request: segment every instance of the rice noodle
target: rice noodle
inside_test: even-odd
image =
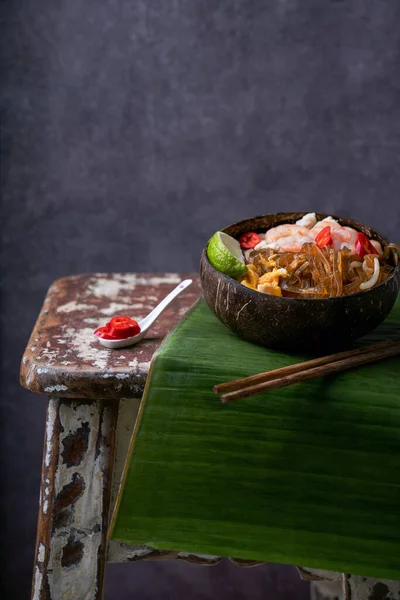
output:
[[[360,284],[360,290],[364,290],[372,288],[377,282],[379,277],[380,271],[380,265],[379,260],[376,256],[374,259],[374,271],[372,277],[367,281]]]
[[[300,251],[278,252],[271,248],[262,247],[260,250],[252,249],[246,261],[248,273],[242,278],[241,283],[254,290],[258,290],[258,285],[264,285],[262,292],[272,294],[279,292],[283,296],[295,298],[319,298],[336,297],[368,290],[385,281],[392,274],[395,262],[394,255],[398,253],[391,247],[386,247],[382,255],[368,254],[361,259],[347,248],[336,250],[331,247],[320,248],[314,243],[305,242]],[[281,289],[276,291],[275,286]]]
[[[308,269],[310,265],[309,262],[310,261],[305,261],[302,265],[296,269],[294,273],[297,277],[298,276],[305,270]]]

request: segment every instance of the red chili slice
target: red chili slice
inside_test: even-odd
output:
[[[97,329],[94,333],[97,337],[110,340],[125,339],[129,337],[132,337],[140,333],[140,327],[138,323],[129,317],[123,316],[118,316],[112,318],[106,325]]]
[[[108,333],[107,326],[104,327],[99,327],[94,333],[96,336],[101,338],[110,340],[113,339],[117,339]]]
[[[140,333],[140,327],[137,322],[130,318],[125,316],[116,316],[111,319],[108,325],[109,325],[108,333],[115,338],[120,339],[125,339],[131,337]]]
[[[365,234],[359,232],[356,237],[355,246],[356,253],[361,257],[359,258],[364,258],[365,255],[370,254],[378,254],[377,250]]]
[[[315,241],[317,245],[321,249],[332,245],[332,241],[331,228],[332,227],[328,226],[324,228],[323,228],[316,237]]]
[[[238,239],[241,249],[245,250],[249,249],[253,249],[255,246],[261,242],[261,238],[260,237],[257,233],[253,232],[249,232],[241,235]]]

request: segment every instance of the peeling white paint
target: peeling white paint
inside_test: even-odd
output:
[[[114,540],[110,540],[108,547],[108,562],[113,563],[120,563],[129,561],[133,559],[143,559],[150,555],[154,553],[154,550],[145,546],[130,546],[126,544]]]
[[[45,457],[44,462],[46,469],[50,466],[53,444],[53,438],[55,423],[57,415],[57,410],[58,400],[50,399],[48,406],[46,426],[46,440]]]
[[[100,313],[109,316],[113,316],[117,315],[121,313],[125,314],[127,311],[131,313],[132,307],[130,304],[126,304],[114,302],[111,302],[110,305],[99,310]]]
[[[96,448],[98,436],[108,438],[110,434],[111,420],[106,408],[100,435],[100,411],[97,403],[84,403],[72,402],[61,404],[59,414],[62,431],[59,442],[59,453],[63,448],[63,441],[70,433],[74,433],[87,420],[90,424],[87,450],[85,458],[80,464],[69,467],[60,460],[55,477],[55,497],[70,482],[76,473],[86,482],[83,492],[74,505],[73,522],[65,527],[60,527],[52,534],[48,568],[48,580],[50,588],[50,596],[55,600],[74,600],[79,597],[88,600],[95,600],[98,594],[96,585],[98,568],[98,553],[102,538],[103,484],[102,472],[109,459],[109,450],[105,445],[101,445],[100,452],[96,458]],[[84,549],[80,562],[69,567],[62,567],[61,560],[62,552],[69,535],[73,535],[75,541],[80,541]]]
[[[114,274],[112,278],[108,278],[101,275],[93,276],[94,282],[88,286],[88,297],[92,294],[100,298],[107,297],[113,299],[121,299],[121,292],[135,290],[137,286],[156,286],[162,284],[177,284],[181,280],[178,274],[172,273],[164,275],[151,277],[140,277],[135,274]]]
[[[213,562],[220,559],[220,557],[212,555],[202,554],[198,554],[183,552],[179,552],[178,554],[178,558],[186,559],[187,558],[191,557],[195,557],[201,560],[203,560]]]
[[[117,379],[126,379],[130,377],[130,374],[125,374],[119,373],[115,375]]]
[[[342,573],[338,572],[323,570],[313,568],[303,567],[302,565],[301,569],[316,579],[326,580],[333,581],[341,580],[343,575]]]
[[[56,312],[67,313],[69,313],[77,311],[82,311],[90,309],[95,309],[97,308],[93,305],[88,304],[80,303],[74,300],[67,303],[58,307]]]
[[[43,508],[42,511],[44,515],[45,513],[45,516],[48,512],[48,500],[46,499],[43,504]]]
[[[344,575],[343,579],[347,578],[347,583],[350,588],[350,592],[349,596],[354,600],[361,600],[365,598],[374,598],[379,596],[374,590],[374,587],[378,584],[385,585],[387,588],[387,594],[385,594],[385,598],[392,600],[398,599],[400,596],[400,581],[370,578],[354,575]]]
[[[47,348],[43,349],[40,355],[41,360],[45,359],[46,364],[49,365],[53,365],[54,363],[57,359],[59,355],[59,353],[57,349],[51,349]]]
[[[82,328],[78,330],[72,328],[65,330],[65,337],[70,339],[70,343],[78,358],[91,362],[100,369],[106,369],[111,351],[106,349],[99,349],[91,344],[97,343],[93,335],[93,330],[90,328]]]
[[[139,371],[148,372],[150,368],[151,362],[152,361],[145,361],[140,363],[139,364]]]
[[[75,531],[75,539],[78,539],[83,545],[83,554],[79,565],[73,565],[70,567],[62,567],[59,559],[55,557],[61,557],[63,549],[66,544],[67,533],[54,538],[52,551],[49,562],[48,579],[50,591],[49,597],[53,600],[97,600],[98,596],[96,579],[98,567],[97,566],[97,554],[101,541],[101,533],[92,534],[90,539],[80,536]]]
[[[44,390],[46,392],[56,392],[67,391],[68,389],[68,387],[64,385],[58,384],[57,385],[49,386],[45,387]]]
[[[87,324],[92,325],[96,328],[104,323],[104,319],[102,318],[98,318],[88,317],[83,319],[83,322]]]
[[[26,383],[29,388],[36,372],[36,365],[32,365],[28,370],[28,371],[26,375]],[[37,369],[37,372],[39,372],[39,369]]]
[[[120,296],[122,291],[127,290],[131,290],[135,289],[136,281],[136,277],[133,273],[132,276],[131,281],[122,281],[121,279],[117,279],[115,275],[113,279],[103,278],[97,278],[93,284],[88,286],[88,295],[92,294],[98,298],[102,298],[107,297],[112,299],[116,299]]]
[[[43,575],[38,566],[36,566],[35,571],[34,579],[33,588],[32,600],[40,600],[41,594]]]
[[[132,295],[119,295],[118,297],[118,301],[124,304],[129,304],[129,306],[132,302]],[[135,300],[137,300],[137,298],[135,295]]]
[[[143,372],[148,372],[150,367],[151,361],[147,361],[139,362],[139,360],[135,357],[133,360],[128,362],[128,366],[133,369],[132,370],[134,374],[137,374]]]
[[[107,561],[111,563],[120,563],[135,560],[142,560],[150,556],[156,552],[155,550],[146,546],[131,546],[115,540],[110,540],[108,546],[108,554]],[[171,552],[171,558],[177,558],[185,560],[190,559],[197,559],[202,562],[209,562],[210,566],[220,559],[220,557],[210,555],[181,552],[177,553]]]
[[[63,365],[67,366],[68,365],[73,364],[72,361],[68,361],[64,360],[66,361],[60,361],[60,364]]]
[[[181,282],[181,278],[178,274],[172,273],[166,274],[162,276],[157,276],[148,278],[144,277],[136,277],[136,285],[141,285],[156,286],[162,284],[177,284]]]
[[[59,451],[62,452],[63,446],[63,439],[81,427],[82,422],[90,422],[90,429],[88,441],[87,458],[81,465],[68,467],[63,463],[59,465],[57,470],[55,495],[67,483],[72,479],[72,473],[79,473],[85,481],[86,487],[82,497],[78,499],[75,508],[75,517],[74,522],[76,527],[84,527],[88,517],[94,513],[101,514],[102,495],[103,490],[99,475],[101,471],[100,464],[108,450],[105,446],[95,461],[90,459],[96,452],[97,432],[99,428],[100,416],[95,404],[78,403],[72,402],[67,405],[63,403],[60,408],[60,422],[64,430],[60,436]]]
[[[44,544],[40,543],[38,549],[37,561],[40,562],[44,562],[45,558],[45,548]]]

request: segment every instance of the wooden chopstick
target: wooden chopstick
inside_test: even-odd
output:
[[[305,369],[320,366],[344,359],[348,358],[393,345],[393,340],[387,340],[364,346],[358,348],[329,355],[324,356],[292,365],[251,376],[231,381],[214,386],[213,391],[217,394],[224,394],[246,388],[259,383],[263,383],[277,378],[301,371]]]
[[[400,353],[400,342],[396,340],[388,340],[355,349],[326,356],[241,379],[217,385],[213,388],[215,393],[222,393],[221,402],[226,403],[267,391],[276,389],[302,381],[327,375],[387,358]]]

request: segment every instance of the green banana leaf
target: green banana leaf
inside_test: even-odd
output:
[[[133,545],[142,544],[159,549],[292,564],[391,579],[400,579],[400,362],[397,357],[333,376],[302,383],[223,406],[211,388],[218,383],[298,362],[302,357],[276,352],[242,341],[219,322],[201,299],[166,340],[153,360],[125,470],[124,479],[111,529],[111,538]],[[400,327],[400,305],[399,301],[386,322],[365,340],[369,342],[393,335]]]

